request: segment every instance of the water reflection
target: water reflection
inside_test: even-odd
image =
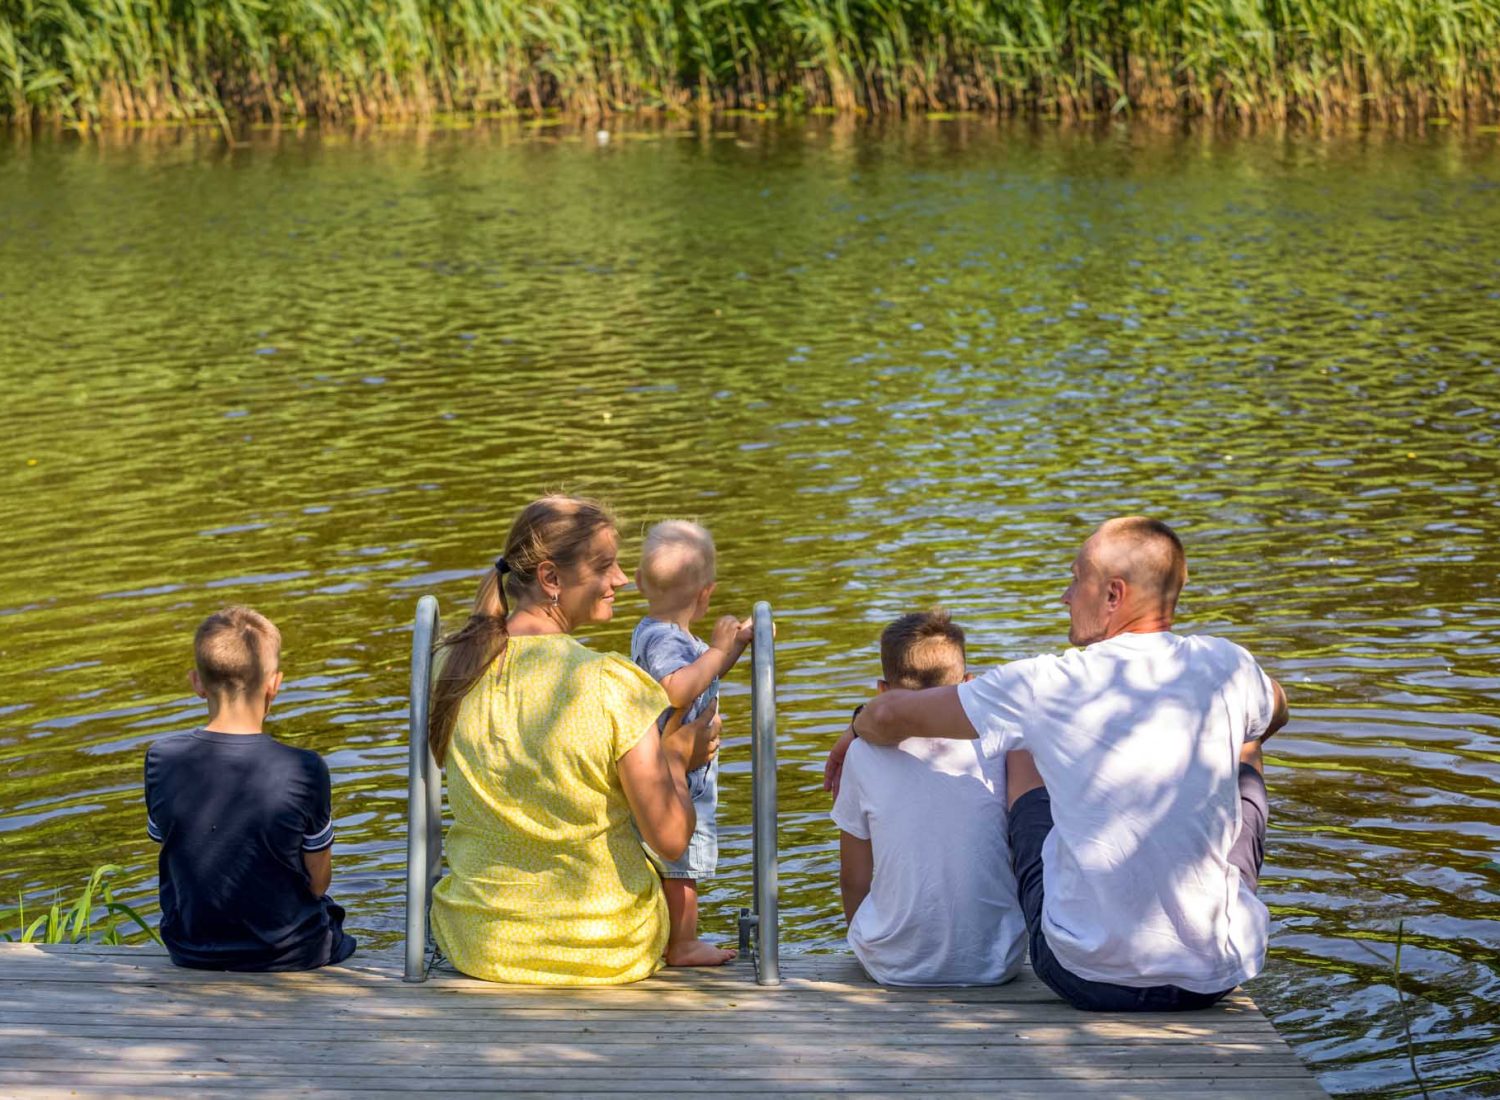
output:
[[[876,675],[878,629],[893,616],[941,598],[967,627],[976,666],[1064,645],[1060,588],[1075,542],[1105,515],[1140,509],[1170,520],[1187,538],[1192,572],[1183,625],[1243,641],[1289,689],[1295,718],[1269,757],[1273,815],[1265,889],[1277,921],[1273,965],[1252,990],[1332,1090],[1399,1090],[1410,1081],[1389,962],[1398,917],[1419,1065],[1427,1080],[1482,1092],[1500,1087],[1496,840],[1500,838],[1500,599],[1495,596],[1500,268],[1499,139],[1271,138],[921,123],[881,133],[814,122],[803,127],[657,131],[599,146],[563,130],[261,136],[227,154],[193,138],[82,145],[61,140],[0,148],[0,343],[6,388],[1,604],[0,783],[1,897],[75,881],[109,858],[148,894],[155,866],[138,790],[144,744],[197,718],[185,680],[193,625],[228,599],[256,604],[283,627],[287,676],[274,732],[327,754],[336,779],[337,889],[362,937],[389,942],[402,920],[406,631],[417,595],[431,591],[456,615],[520,503],[547,486],[605,494],[626,518],[627,556],[648,522],[697,515],[717,533],[725,609],[768,598],[778,607],[783,729],[783,917],[793,947],[833,950],[841,938],[821,757]],[[725,935],[750,890],[746,680],[726,684],[723,867],[704,898],[708,927]],[[621,618],[593,642],[623,652],[638,607],[622,600]]]

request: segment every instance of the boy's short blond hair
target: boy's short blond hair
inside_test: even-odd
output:
[[[212,698],[246,697],[258,692],[279,668],[281,635],[277,627],[262,614],[246,606],[229,606],[211,615],[197,627],[194,639],[195,664],[203,690]]]
[[[890,687],[914,690],[962,683],[966,672],[965,634],[944,609],[936,608],[929,611],[911,613],[894,620],[882,633],[880,643],[883,678]]]
[[[643,541],[638,579],[643,594],[651,601],[675,594],[694,595],[715,580],[716,553],[713,538],[707,529],[696,523],[684,520],[668,520],[650,527]]]

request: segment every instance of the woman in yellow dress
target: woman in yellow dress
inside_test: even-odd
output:
[[[443,642],[429,731],[434,755],[445,766],[453,821],[445,845],[450,872],[434,889],[431,920],[438,945],[460,972],[502,982],[579,985],[627,983],[656,972],[668,937],[667,909],[657,874],[642,848],[642,840],[669,859],[686,850],[695,818],[684,775],[717,752],[717,719],[659,732],[658,719],[670,706],[660,685],[625,658],[588,649],[570,635],[581,626],[610,620],[615,589],[627,582],[618,562],[618,537],[612,516],[596,502],[553,495],[528,504],[514,523],[501,557],[482,583],[469,622]]]

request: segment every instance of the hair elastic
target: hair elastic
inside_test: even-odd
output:
[[[511,571],[511,566],[502,555],[496,559],[494,566],[498,573],[502,576]]]

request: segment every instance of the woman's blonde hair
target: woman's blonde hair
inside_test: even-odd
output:
[[[429,721],[429,742],[436,761],[443,764],[463,699],[488,668],[504,655],[508,639],[507,622],[512,601],[519,602],[536,591],[538,567],[546,560],[563,569],[582,562],[592,538],[600,531],[615,529],[615,517],[605,505],[593,500],[551,494],[526,505],[513,524],[500,559],[481,581],[471,614],[464,626],[438,643],[444,652],[438,664]]]

